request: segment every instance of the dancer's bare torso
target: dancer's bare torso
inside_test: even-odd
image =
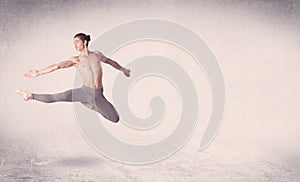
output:
[[[83,79],[84,85],[95,89],[98,89],[103,87],[102,80],[102,70],[101,61],[103,62],[105,61],[104,55],[97,51],[95,52],[89,52],[88,55],[78,56],[73,57],[73,61],[75,61],[75,65],[74,65],[80,73]]]

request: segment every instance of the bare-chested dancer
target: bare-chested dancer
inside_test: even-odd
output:
[[[83,86],[78,88],[68,90],[64,92],[53,94],[43,94],[31,93],[27,91],[23,90],[17,90],[15,91],[21,95],[25,101],[31,100],[35,100],[47,103],[63,101],[70,102],[80,102],[89,108],[98,112],[105,118],[115,123],[119,121],[119,114],[110,102],[104,97],[103,92],[102,75],[102,71],[101,62],[108,64],[117,69],[121,71],[128,77],[130,76],[130,70],[120,66],[117,62],[106,57],[99,51],[95,51],[93,52],[88,50],[88,44],[90,40],[90,36],[83,33],[79,33],[74,36],[73,42],[74,40],[75,49],[80,52],[80,55],[72,57],[67,60],[49,66],[43,69],[39,70],[31,70],[23,76],[30,78],[49,73],[56,70],[73,66],[78,69],[83,79]]]

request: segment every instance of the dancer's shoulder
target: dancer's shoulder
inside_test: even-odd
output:
[[[100,61],[105,63],[107,60],[107,59],[104,55],[104,54],[99,51],[94,51],[95,54],[99,55],[99,57]]]
[[[75,63],[77,63],[79,60],[79,56],[73,56],[69,58],[69,60]]]
[[[102,56],[104,55],[99,51],[95,51],[93,52],[99,55]]]

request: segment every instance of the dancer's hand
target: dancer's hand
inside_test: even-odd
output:
[[[121,70],[124,74],[125,76],[130,77],[130,73],[131,71],[130,70],[125,68],[121,68]]]
[[[30,70],[30,71],[24,74],[24,76],[29,78],[33,77],[37,77],[39,75],[38,70]]]

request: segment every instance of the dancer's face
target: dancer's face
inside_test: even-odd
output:
[[[80,38],[76,37],[73,39],[73,42],[76,50],[78,51],[82,51],[85,47],[85,44],[84,43]]]

